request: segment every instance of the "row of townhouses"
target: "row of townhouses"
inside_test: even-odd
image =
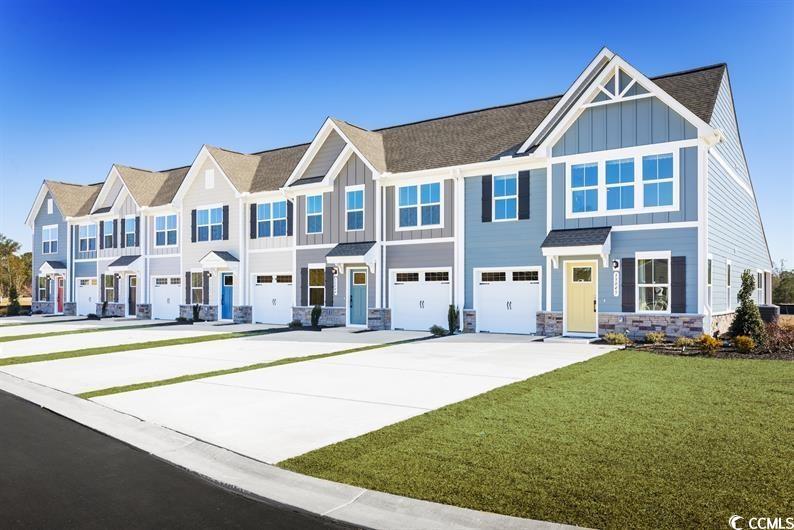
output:
[[[463,331],[557,334],[590,336],[615,330],[639,335],[656,326],[672,334],[695,334],[727,326],[735,308],[741,273],[748,269],[758,276],[757,302],[770,303],[771,261],[738,129],[727,67],[718,65],[649,78],[607,49],[602,50],[562,95],[374,130],[329,117],[310,143],[246,154],[204,145],[191,165],[157,172],[114,165],[103,182],[88,186],[44,181],[26,222],[33,230],[34,311],[70,314],[100,313],[160,319],[191,317],[196,304],[203,319],[284,324],[295,319],[307,322],[313,305],[323,306],[321,324],[423,330],[434,324],[445,325],[450,304],[459,308]]]

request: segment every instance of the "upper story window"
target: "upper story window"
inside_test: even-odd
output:
[[[672,154],[644,156],[642,161],[643,167],[643,194],[645,207],[670,206],[673,204],[673,158]]]
[[[53,254],[58,252],[58,229],[57,225],[42,226],[42,254]]]
[[[306,196],[306,230],[307,234],[311,234],[322,233],[323,229],[323,194]]]
[[[670,256],[657,258],[637,259],[637,312],[670,312]]]
[[[221,240],[223,237],[223,207],[217,207],[196,210],[196,240],[200,242],[205,241],[210,241]]]
[[[136,219],[133,217],[128,217],[124,219],[124,247],[131,247],[136,246],[136,229],[135,231]]]
[[[598,210],[598,165],[594,163],[572,165],[571,170],[572,208],[573,213],[586,212],[594,212]]]
[[[364,229],[364,186],[346,187],[346,231],[356,231]]]
[[[103,240],[102,244],[103,248],[112,248],[114,245],[115,230],[114,229],[115,225],[113,220],[106,220],[102,222],[102,232]]]
[[[257,204],[257,237],[279,237],[287,235],[287,205],[286,201],[279,201],[271,203]]]
[[[82,225],[79,227],[78,248],[80,252],[96,251],[96,224],[91,224],[89,225]]]
[[[157,216],[155,219],[155,246],[172,246],[177,244],[177,218],[176,214],[171,214],[169,215]]]
[[[49,215],[53,214],[53,200],[52,198],[48,198],[46,203],[47,209],[47,214]]]
[[[439,182],[420,185],[404,186],[398,188],[398,227],[403,229],[417,227],[428,228],[441,226],[441,186]]]
[[[493,179],[493,199],[494,203],[493,208],[495,221],[516,220],[518,216],[517,206],[518,202],[517,175],[513,174],[511,175],[495,176]]]
[[[759,271],[758,270],[757,275],[756,287],[758,296],[758,304],[765,304],[764,289],[764,283],[763,272]]]
[[[606,169],[605,174],[607,197],[607,210],[613,210],[630,209],[634,208],[634,196],[635,192],[634,179],[634,160],[632,158],[619,160],[610,160],[606,161]]]

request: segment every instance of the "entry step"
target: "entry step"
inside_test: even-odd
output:
[[[586,344],[593,343],[601,339],[598,337],[582,337],[560,336],[556,336],[552,337],[546,337],[543,342],[558,343],[565,343]]]

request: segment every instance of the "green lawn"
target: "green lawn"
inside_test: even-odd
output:
[[[597,528],[725,528],[731,514],[789,516],[794,512],[794,362],[780,361],[725,360],[663,356],[631,351],[619,351],[501,388],[356,438],[282,462],[281,466],[294,471],[377,490],[481,510]]]

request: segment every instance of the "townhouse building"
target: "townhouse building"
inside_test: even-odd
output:
[[[757,303],[771,303],[771,262],[739,132],[726,65],[716,65],[650,78],[608,49],[602,49],[562,95],[373,130],[328,117],[310,143],[248,154],[205,145],[190,166],[157,172],[115,165],[101,185],[79,186],[45,181],[27,220],[34,231],[35,308],[44,312],[94,312],[143,318],[192,317],[195,309],[204,319],[285,324],[295,319],[307,323],[314,305],[322,306],[321,324],[386,329],[426,329],[434,324],[445,325],[449,305],[459,308],[463,331],[593,336],[616,330],[638,336],[654,329],[681,336],[726,329],[736,308],[740,274],[749,269],[757,276]]]

